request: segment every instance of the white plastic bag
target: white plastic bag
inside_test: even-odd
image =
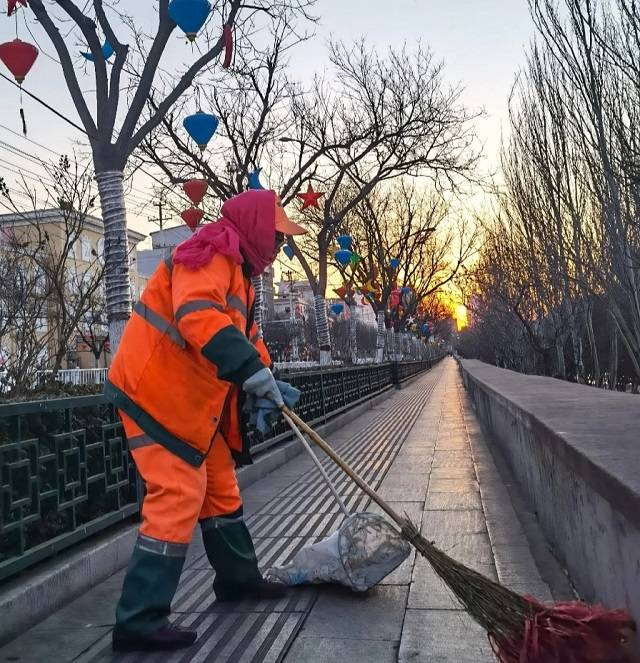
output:
[[[343,522],[338,531],[322,541],[308,546],[299,551],[289,563],[281,567],[273,567],[266,572],[266,578],[277,580],[291,586],[304,584],[337,583],[345,585],[359,592],[367,591],[396,569],[409,556],[410,546],[390,524],[380,516],[370,513],[359,513],[350,516]]]

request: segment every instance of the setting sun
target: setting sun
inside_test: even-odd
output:
[[[460,304],[455,307],[455,311],[454,316],[456,323],[458,331],[464,329],[468,324],[468,319],[467,310],[464,305]]]

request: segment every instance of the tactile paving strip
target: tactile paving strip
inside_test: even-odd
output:
[[[199,640],[191,649],[171,654],[163,654],[161,660],[167,663],[280,663],[313,606],[319,590],[312,587],[296,589],[280,601],[248,601],[232,604],[216,604],[212,590],[213,575],[205,555],[192,560],[183,573],[180,586],[172,607],[176,623],[198,629]],[[314,468],[295,480],[247,520],[263,568],[288,562],[296,552],[309,543],[325,537],[338,528],[344,517],[319,473]],[[402,391],[402,405],[400,409],[396,399],[370,420],[365,429],[336,445],[336,449],[374,489],[379,487],[405,439],[437,384],[441,368],[436,367],[420,381]],[[151,663],[159,660],[158,654],[117,656],[111,653],[109,633],[73,660],[79,663]],[[353,512],[365,510],[370,501],[327,457],[322,462],[348,508]]]

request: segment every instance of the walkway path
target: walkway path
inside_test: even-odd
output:
[[[211,589],[211,572],[200,544],[194,542],[174,605],[177,622],[198,628],[200,639],[192,649],[172,655],[113,656],[109,649],[114,607],[122,581],[121,572],[0,650],[0,662],[38,663],[45,661],[88,663],[204,662],[251,663],[332,663],[337,660],[372,663],[482,663],[493,660],[485,635],[464,613],[424,560],[413,555],[380,585],[365,595],[355,595],[342,587],[297,588],[283,601],[216,605]],[[511,486],[503,481],[473,414],[454,361],[449,359],[331,437],[330,442],[396,510],[407,513],[420,524],[423,533],[456,558],[524,593],[549,601],[551,596],[531,552],[530,542],[544,553],[544,547],[530,515],[513,509]],[[259,556],[265,566],[283,562],[308,542],[320,539],[333,532],[343,519],[308,457],[299,456],[244,491],[245,507]],[[333,467],[327,466],[350,510],[365,510],[369,501]],[[543,572],[550,577],[558,571],[544,561]]]

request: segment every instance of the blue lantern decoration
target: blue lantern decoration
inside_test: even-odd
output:
[[[107,61],[115,52],[112,46],[109,41],[105,41],[101,49],[104,60]],[[81,55],[87,60],[93,62],[94,60],[93,54],[90,52],[81,52]]]
[[[400,259],[396,258],[394,258],[390,260],[390,265],[392,269],[396,269],[399,267],[400,263]]]
[[[290,246],[290,245],[286,244],[283,247],[283,251],[285,254],[289,259],[293,259],[295,255],[294,249]]]
[[[344,266],[348,265],[351,259],[352,252],[347,249],[341,249],[335,252],[335,257],[337,261],[340,265]]]
[[[331,305],[330,309],[333,314],[337,316],[341,314],[342,313],[344,308],[343,304],[339,303],[334,303],[336,304]]]
[[[402,295],[406,295],[410,293],[411,291],[411,289],[410,288],[405,286],[406,287],[402,287],[401,292]]]
[[[263,190],[264,188],[259,179],[260,174],[262,169],[258,168],[251,173],[250,172],[249,179],[249,189],[254,190]]]
[[[421,327],[421,330],[423,334],[427,334],[430,330],[429,325],[428,323],[423,323]]]
[[[200,110],[194,114],[186,117],[183,122],[184,127],[190,136],[198,145],[201,151],[205,151],[204,150],[217,129],[219,122],[218,118],[212,114],[205,113]]]
[[[206,0],[172,0],[169,5],[168,12],[171,19],[182,29],[186,36],[190,41],[194,41],[198,33],[206,21],[211,11],[211,4]]]
[[[352,245],[352,237],[348,235],[342,235],[338,236],[336,240],[342,250],[350,250]]]

